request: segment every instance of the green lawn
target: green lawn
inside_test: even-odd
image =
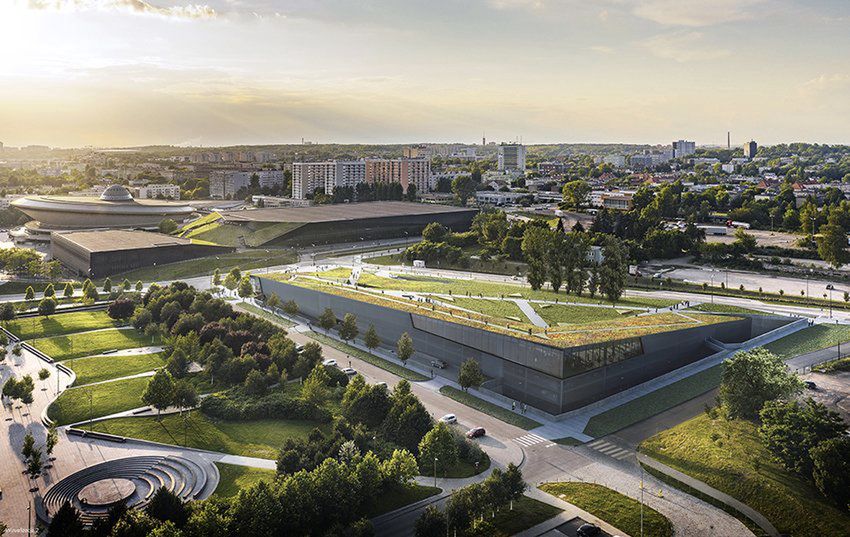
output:
[[[505,422],[527,430],[533,429],[542,425],[542,424],[532,419],[479,398],[469,393],[450,386],[444,386],[440,388],[440,393],[454,400]]]
[[[239,267],[242,271],[291,263],[297,259],[295,251],[287,249],[254,249],[238,252],[211,256],[152,267],[147,267],[116,275],[112,277],[112,281],[119,281],[126,278],[133,282],[140,280],[145,282],[182,279],[212,274],[218,267],[223,275],[235,267]]]
[[[62,361],[80,357],[100,354],[106,351],[127,349],[147,346],[151,344],[151,339],[145,336],[134,329],[111,329],[96,332],[66,335],[33,340],[31,345],[57,361]]]
[[[413,485],[394,490],[378,498],[376,504],[371,508],[367,514],[367,518],[372,518],[395,510],[408,505],[425,499],[440,493],[443,489],[427,486],[413,484]]]
[[[766,349],[786,359],[832,346],[850,340],[850,326],[844,325],[818,324],[796,332],[766,345]]]
[[[490,467],[491,461],[488,455],[485,452],[483,459],[479,464],[477,468],[473,463],[462,461],[450,468],[441,468],[438,464],[438,476],[445,478],[464,478],[471,477],[485,471]],[[423,471],[424,475],[428,475],[428,471]]]
[[[640,536],[640,502],[601,485],[577,482],[542,483],[539,488],[544,491],[584,510],[612,525],[616,528],[634,536]],[[645,535],[655,537],[672,537],[674,533],[673,527],[669,520],[660,513],[644,505],[643,512],[643,526]]]
[[[248,467],[217,462],[216,465],[219,471],[220,476],[220,480],[213,495],[221,497],[231,497],[236,495],[240,490],[249,488],[261,481],[272,482],[275,478],[276,474],[275,470]]]
[[[518,322],[529,323],[529,320],[516,303],[508,300],[471,298],[461,297],[453,297],[450,299],[444,299],[439,297],[435,297],[436,300],[442,300],[456,307],[478,312],[489,316],[498,317],[515,320]]]
[[[620,319],[625,316],[614,308],[605,308],[585,306],[563,305],[552,305],[537,303],[531,303],[533,308],[551,327],[560,324],[579,324],[605,320]]]
[[[720,384],[723,368],[722,363],[708,369],[637,398],[622,405],[593,416],[589,421],[583,432],[588,435],[596,437],[602,437],[639,422],[674,407],[715,388]]]
[[[119,326],[120,324],[109,317],[105,311],[85,311],[79,312],[56,314],[48,318],[42,316],[16,319],[2,323],[4,327],[22,339],[42,338],[79,332]]]
[[[763,315],[767,315],[765,312],[733,305],[719,304],[703,303],[690,307],[687,311],[713,312],[714,313],[734,313]]]
[[[127,355],[110,355],[87,357],[69,360],[64,363],[78,375],[74,385],[78,386],[133,375],[154,370],[164,366],[166,361],[164,353],[151,353],[149,354]]]
[[[787,471],[771,457],[771,453],[762,445],[755,423],[739,420],[712,419],[703,414],[643,441],[640,447],[642,452],[662,462],[738,499],[764,515],[781,532],[799,537],[829,535],[847,535],[850,527],[850,514],[840,511],[828,503],[809,482]]]
[[[90,407],[88,393],[92,395],[91,416],[95,418],[144,406],[141,397],[150,379],[142,377],[98,384],[87,387],[71,388],[65,391],[48,407],[48,416],[59,425],[65,425],[89,419],[90,415],[89,411]]]
[[[178,414],[163,415],[161,421],[154,417],[119,418],[95,423],[94,429],[100,431],[122,436],[176,445],[183,445],[187,442],[189,447],[236,455],[272,459],[276,458],[285,439],[295,437],[305,437],[315,428],[326,430],[328,426],[309,421],[269,419],[238,422],[218,420],[209,417],[198,411],[189,411],[184,435],[184,419]]]
[[[242,302],[235,305],[233,309],[242,310],[253,315],[264,319],[283,328],[288,328],[296,325],[295,324],[281,317],[275,315],[261,308],[249,303]]]
[[[428,380],[428,377],[372,354],[366,352],[321,333],[315,332],[308,332],[305,334],[323,345],[332,347],[356,357],[362,360],[392,373],[400,377],[411,381],[418,382]]]
[[[496,529],[495,537],[509,537],[539,524],[556,516],[563,511],[559,508],[523,495],[519,500],[513,502],[513,510],[502,508],[491,521]]]

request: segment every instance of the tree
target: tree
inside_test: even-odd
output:
[[[415,458],[407,449],[395,449],[391,457],[381,463],[381,471],[385,484],[390,486],[401,487],[409,485],[419,473],[419,468]]]
[[[127,279],[125,278],[122,283],[121,286],[123,291],[130,291],[130,290],[132,286],[131,282]]]
[[[359,332],[357,325],[357,320],[355,315],[350,313],[346,313],[341,324],[340,324],[338,329],[340,337],[343,341],[347,342],[356,338]]]
[[[69,298],[73,297],[74,293],[74,286],[73,282],[67,282],[65,285],[63,292],[63,296],[66,298]]]
[[[241,280],[241,273],[238,268],[233,268],[228,274],[225,278],[223,285],[230,291],[234,291],[238,287]]]
[[[795,401],[767,401],[759,414],[762,424],[759,430],[765,446],[786,468],[807,478],[812,475],[813,463],[810,452],[821,442],[844,435],[847,428],[840,415],[827,409],[824,405],[810,399],[803,405]]]
[[[164,487],[160,487],[153,496],[145,509],[148,515],[160,521],[165,522],[169,521],[179,528],[185,524],[189,516],[189,512],[187,507],[183,502],[181,498]]]
[[[159,229],[160,233],[167,234],[171,234],[175,232],[178,228],[178,224],[174,220],[170,219],[163,219],[159,224]]]
[[[474,195],[477,184],[471,175],[463,175],[455,178],[452,182],[451,189],[459,203],[463,206],[466,206],[469,198]]]
[[[591,191],[590,185],[585,180],[576,180],[565,183],[562,188],[563,202],[563,206],[568,209],[572,208],[579,209],[584,206]]]
[[[380,345],[380,339],[375,328],[374,324],[370,324],[369,328],[364,335],[364,343],[367,348],[371,352]]]
[[[47,530],[46,537],[81,537],[85,535],[84,531],[84,527],[81,521],[79,513],[67,500],[53,516]]]
[[[415,537],[444,537],[448,532],[448,527],[445,514],[433,506],[428,506],[423,512],[417,520],[415,524]]]
[[[319,326],[325,330],[328,331],[336,325],[337,320],[335,315],[331,308],[325,308],[325,309],[318,319]]]
[[[744,228],[740,227],[735,230],[734,235],[736,240],[734,241],[733,246],[740,252],[746,254],[751,253],[757,246],[757,241],[754,235],[747,233]]]
[[[421,440],[419,446],[419,456],[420,466],[423,470],[432,467],[435,458],[438,459],[438,465],[445,470],[456,465],[459,460],[458,446],[453,433],[445,422],[438,422]]]
[[[56,312],[56,303],[55,299],[48,297],[42,299],[39,303],[38,308],[38,315],[48,317]]]
[[[281,305],[281,301],[277,294],[272,293],[266,300],[266,306],[271,309],[275,310]]]
[[[7,302],[0,305],[0,320],[6,321],[15,319],[16,314],[15,306],[11,303]]]
[[[599,289],[606,297],[609,301],[616,302],[620,298],[625,288],[627,273],[628,275],[628,260],[626,247],[621,240],[613,236],[606,236],[603,245],[603,260],[599,270],[600,282]]]
[[[404,332],[397,342],[397,357],[406,365],[407,360],[411,358],[415,351],[413,341],[407,332]]]
[[[111,302],[107,310],[107,313],[109,317],[116,320],[125,321],[131,317],[132,317],[135,311],[135,302],[128,298],[119,298]]]
[[[528,266],[527,275],[527,279],[530,286],[535,290],[539,290],[545,282],[547,269],[546,260],[551,244],[551,238],[552,234],[548,227],[543,227],[536,225],[531,225],[526,228],[521,245],[523,256]]]
[[[850,509],[850,438],[844,437],[842,438],[834,438],[823,441],[812,449],[810,454],[813,465],[813,479],[820,492],[842,510]]]
[[[52,455],[53,451],[58,443],[59,437],[55,424],[53,424],[47,429],[45,443],[45,449],[49,459]]]
[[[179,348],[173,350],[166,363],[165,368],[171,375],[174,378],[183,378],[188,372],[190,362],[184,350]]]
[[[35,450],[35,441],[34,437],[31,432],[28,431],[24,437],[22,444],[21,450],[21,454],[26,462],[28,461],[33,454]]]
[[[731,418],[755,419],[765,402],[789,396],[802,390],[802,381],[795,375],[789,372],[782,358],[760,347],[752,350],[739,352],[724,362],[725,367],[723,372],[720,389],[720,398]]]
[[[28,286],[25,291],[25,300],[28,301],[34,300],[35,296],[35,292],[32,286]]]
[[[221,273],[219,268],[216,268],[213,274],[213,277],[212,282],[214,286],[218,286],[221,285]]]
[[[836,268],[850,261],[850,256],[847,249],[848,243],[847,234],[835,216],[831,216],[828,224],[821,226],[817,240],[817,247],[818,255],[825,261],[829,263]]]
[[[458,382],[466,392],[470,388],[479,388],[485,379],[479,363],[473,358],[469,358],[461,364],[458,378]]]
[[[174,402],[174,383],[172,375],[165,369],[159,369],[153,376],[149,382],[142,396],[143,402],[156,408],[159,416],[161,412]]]
[[[327,399],[329,395],[328,388],[330,381],[330,377],[322,364],[317,364],[304,381],[302,387],[302,398],[306,401],[318,405],[322,405]]]
[[[267,385],[265,376],[258,370],[254,369],[248,374],[244,383],[244,389],[246,394],[253,395],[263,395],[266,393]]]
[[[48,283],[48,284],[45,288],[43,295],[45,297],[54,297],[55,295],[55,288],[53,283]]]
[[[135,291],[140,293],[143,291],[144,287],[143,282],[140,280],[138,280],[135,285]]]
[[[283,304],[283,308],[284,312],[291,316],[297,315],[299,311],[298,304],[293,300],[288,300]]]
[[[38,373],[39,380],[43,381],[50,377],[50,375],[51,375],[49,370],[45,368],[41,368]]]
[[[249,277],[245,275],[240,281],[238,291],[239,296],[243,298],[248,298],[254,294],[254,288]]]
[[[437,222],[432,222],[425,227],[422,232],[422,237],[424,240],[436,243],[445,242],[446,239],[449,232],[445,226]]]
[[[36,479],[40,474],[43,468],[42,452],[40,448],[35,448],[32,452],[27,462],[27,472],[29,475],[30,479]]]
[[[89,287],[84,290],[83,295],[84,300],[90,302],[95,302],[99,300],[99,294],[97,288],[92,284],[90,284]]]
[[[112,292],[112,287],[113,285],[111,280],[108,276],[104,281],[103,287],[103,291],[108,294]]]

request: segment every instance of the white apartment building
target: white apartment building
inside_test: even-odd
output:
[[[526,166],[526,148],[520,144],[507,144],[503,143],[498,148],[498,170],[503,172],[508,171],[515,171],[524,174]]]
[[[292,199],[305,199],[318,188],[323,188],[326,195],[331,195],[336,187],[350,187],[355,188],[357,184],[366,181],[366,163],[362,160],[357,161],[296,162],[292,164]]]
[[[410,184],[414,184],[418,193],[428,192],[430,188],[431,168],[429,159],[422,158],[410,159],[404,158],[400,159],[367,159],[365,181],[370,184],[383,183],[400,183],[405,191]]]
[[[696,145],[694,141],[679,140],[672,142],[673,152],[673,158],[679,158],[686,157],[695,153],[696,149]]]
[[[241,171],[230,170],[226,171],[215,171],[210,174],[210,196],[215,199],[231,199],[242,188],[249,186],[253,175],[257,175],[259,180],[259,186],[262,188],[268,188],[283,185],[284,179],[284,172],[280,170],[269,170]]]
[[[163,198],[179,200],[181,193],[180,187],[178,185],[166,184],[148,184],[139,188],[138,189],[138,197],[144,199],[154,199]]]

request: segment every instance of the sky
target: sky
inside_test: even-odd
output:
[[[767,144],[798,141],[850,144],[850,0],[196,0],[0,0],[0,140],[8,146],[43,144],[58,147],[112,147],[159,144],[200,146],[295,143],[303,139],[321,143],[398,143],[439,142],[522,141],[526,143],[666,143],[683,138],[699,144],[725,144],[727,130],[737,146],[751,139]]]

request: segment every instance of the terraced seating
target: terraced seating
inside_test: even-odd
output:
[[[119,478],[131,481],[135,486],[135,490],[124,500],[129,508],[142,509],[149,503],[153,495],[160,487],[164,487],[186,501],[207,498],[214,490],[218,483],[219,475],[214,463],[201,459],[196,462],[180,456],[155,455],[132,457],[107,461],[81,470],[56,483],[45,492],[40,512],[44,522],[49,522],[49,518],[67,501],[78,510],[84,523],[90,525],[98,519],[107,516],[110,505],[93,505],[81,502],[78,494],[87,486],[100,481]]]

